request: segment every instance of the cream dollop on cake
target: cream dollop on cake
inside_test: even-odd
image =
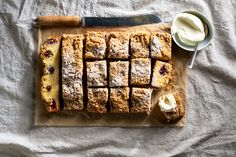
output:
[[[161,96],[159,99],[159,105],[162,112],[175,112],[176,110],[176,101],[173,94],[166,94],[168,95]]]

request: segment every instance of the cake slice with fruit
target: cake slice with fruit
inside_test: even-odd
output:
[[[50,37],[41,45],[40,50],[40,56],[43,66],[43,74],[41,80],[41,94],[42,98],[45,102],[46,108],[48,112],[57,112],[60,110],[59,81],[59,71],[60,51],[60,43],[61,37],[59,36],[53,36],[51,37]]]
[[[166,87],[172,78],[172,73],[173,69],[171,64],[169,63],[164,62],[160,61],[156,61],[154,66],[152,78],[151,85],[156,88],[162,88]]]
[[[163,113],[167,122],[170,122],[178,119],[184,116],[185,112],[185,106],[182,99],[182,93],[180,92],[177,92],[173,93],[169,93],[165,95],[163,95],[159,98],[159,102],[158,104],[162,113]]]

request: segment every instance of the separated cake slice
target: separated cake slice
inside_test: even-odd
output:
[[[151,85],[154,87],[158,88],[162,88],[165,87],[169,82],[171,78],[172,80],[172,71],[173,69],[171,64],[164,62],[160,61],[156,61],[155,65],[154,66],[152,80]]]
[[[124,32],[113,32],[109,34],[108,39],[108,58],[115,59],[128,59],[129,55],[129,34]]]
[[[130,91],[128,87],[123,87],[125,88],[110,88],[110,112],[115,113],[128,113],[129,111],[129,91]]]
[[[105,33],[103,32],[87,32],[86,35],[85,52],[85,56],[84,54],[85,59],[104,59],[106,56],[106,48]]]
[[[137,59],[131,59],[131,81],[130,81],[132,85],[148,85],[150,84],[151,70],[151,60],[148,58],[141,58]]]
[[[105,60],[101,60],[103,61],[96,61],[90,62],[86,62],[87,74],[87,83],[88,87],[102,87],[107,86],[107,65]]]
[[[127,61],[114,61],[109,63],[109,86],[112,87],[124,87],[128,86],[128,80],[129,66],[129,62]]]
[[[51,37],[50,37],[41,45],[40,50],[40,56],[43,66],[43,74],[41,80],[41,92],[42,98],[45,102],[46,108],[48,112],[57,112],[60,110],[59,85],[59,72],[60,52],[60,43],[61,37],[59,36],[53,36]]]
[[[151,112],[152,106],[151,97],[152,93],[152,89],[148,88],[132,88],[131,93],[131,108],[130,112],[133,113],[142,113],[149,114],[150,110]]]
[[[141,33],[132,34],[130,38],[131,55],[131,58],[145,58],[149,57],[150,38],[150,33],[146,32],[139,32]]]
[[[107,108],[106,108],[108,100],[108,88],[88,88],[88,99],[87,110],[88,112],[99,113],[105,113],[107,112]]]
[[[162,60],[167,61],[171,59],[171,48],[172,42],[171,35],[169,33],[163,32],[156,32],[151,35],[150,48],[151,54],[151,58],[158,59]]]
[[[83,52],[83,36],[81,35],[73,35],[65,34],[63,35],[62,44],[62,56],[61,54],[62,62],[62,95],[64,102],[64,110],[81,110],[84,108],[83,101],[83,87],[82,83],[83,79],[83,62],[82,58]]]
[[[163,113],[165,117],[168,122],[176,120],[184,116],[185,112],[185,106],[182,99],[182,94],[179,92],[174,92],[176,93],[171,93],[164,95],[159,98],[159,102],[158,104],[162,113]]]

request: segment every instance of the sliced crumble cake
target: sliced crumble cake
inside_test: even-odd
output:
[[[139,32],[141,33],[132,34],[130,38],[131,58],[145,58],[149,57],[150,38],[150,34],[146,32]]]
[[[109,86],[112,87],[127,87],[128,85],[128,80],[129,66],[129,62],[127,61],[114,61],[109,63]]]
[[[131,91],[131,108],[130,112],[133,113],[142,113],[149,114],[150,110],[151,112],[152,106],[151,97],[152,93],[152,89],[148,88],[132,88]]]
[[[115,113],[128,113],[129,111],[129,87],[125,87],[123,88],[110,88],[110,112]]]
[[[83,36],[81,35],[74,35],[64,34],[62,40],[62,56],[61,54],[62,62],[62,95],[64,102],[64,110],[81,110],[84,108],[83,101],[83,84],[82,86],[83,80],[83,62],[82,58],[83,52]]]
[[[85,59],[104,59],[106,55],[106,48],[105,33],[103,32],[87,32],[86,35],[85,52],[85,56],[84,54]]]
[[[57,112],[60,110],[59,85],[59,72],[60,52],[60,45],[61,37],[59,36],[51,36],[41,45],[40,50],[40,56],[43,66],[43,74],[41,80],[41,92],[42,98],[45,102],[46,108],[48,112]]]
[[[131,59],[131,75],[130,73],[131,81],[130,80],[131,84],[132,85],[148,85],[150,84],[151,70],[151,60],[148,58],[139,58],[137,59]]]
[[[108,39],[108,58],[115,59],[128,59],[129,55],[129,34],[124,32],[113,32],[109,34]]]
[[[100,61],[96,61],[90,62],[86,62],[87,74],[87,83],[88,87],[102,87],[107,86],[107,68],[106,61],[104,60]]]
[[[171,59],[171,49],[172,39],[170,34],[165,32],[156,32],[151,35],[150,48],[151,54],[151,58],[158,59],[162,60],[167,61]]]
[[[162,113],[163,113],[165,117],[168,122],[173,121],[180,118],[184,116],[185,112],[185,106],[182,99],[182,93],[178,92],[174,92],[176,93],[171,93],[164,95],[159,98],[159,102],[158,104]]]
[[[151,84],[152,86],[158,88],[162,88],[166,86],[169,82],[172,77],[172,65],[168,63],[160,61],[156,61],[155,65],[154,66],[152,79]]]
[[[106,108],[108,100],[108,88],[88,88],[88,99],[87,110],[88,112],[101,113],[105,113],[107,112],[107,108]]]

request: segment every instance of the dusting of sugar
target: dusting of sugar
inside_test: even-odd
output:
[[[87,73],[88,77],[88,82],[89,86],[98,86],[105,85],[106,73],[106,66],[105,61],[99,61],[95,63],[90,63],[90,65],[87,70],[88,70],[88,75]]]
[[[161,52],[162,46],[162,45],[160,41],[157,36],[154,36],[151,43],[151,55],[154,56],[155,56]]]
[[[77,37],[70,36],[69,38],[69,36],[65,38],[64,39],[62,43],[63,44],[62,49],[62,79],[63,85],[62,83],[63,98],[67,100],[72,101],[70,104],[69,102],[66,104],[71,105],[75,105],[72,107],[73,106],[68,106],[68,110],[70,108],[79,108],[74,106],[77,106],[82,103],[81,102],[80,98],[83,94],[82,89],[82,70],[83,72],[82,59],[81,62],[78,62],[78,55],[74,53],[78,53],[77,49],[81,46],[74,46],[74,44],[80,44],[80,42],[74,42],[76,41],[72,39]]]
[[[127,62],[117,61],[119,62],[115,62],[110,64],[111,68],[109,69],[117,69],[113,71],[110,71],[110,73],[115,73],[111,76],[110,77],[110,85],[114,87],[117,86],[123,86],[127,85],[128,79],[128,62]]]
[[[111,84],[113,86],[122,86],[123,78],[123,76],[119,75],[116,76],[116,77],[112,79]]]
[[[122,44],[122,42],[118,39],[111,39],[110,44],[111,42],[111,53],[113,53],[113,55],[117,55],[122,56],[128,55],[128,44],[126,43]]]
[[[151,72],[150,68],[148,68],[146,63],[140,60],[140,61],[135,62],[135,64],[133,64],[131,71],[132,75],[136,77],[144,77],[149,76]]]

